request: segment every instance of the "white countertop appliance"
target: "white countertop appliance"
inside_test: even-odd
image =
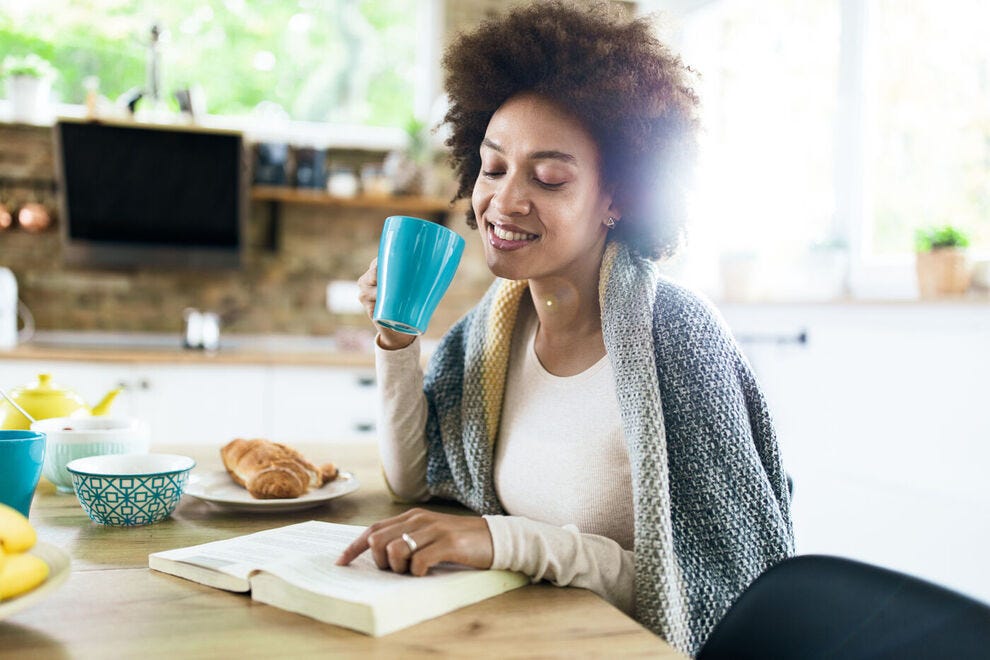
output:
[[[17,282],[13,272],[8,268],[0,266],[0,350],[9,350],[14,348],[19,341],[27,341],[33,333],[34,327],[33,318],[25,306],[19,302]],[[24,320],[25,326],[22,330],[18,331],[18,315],[19,311]]]

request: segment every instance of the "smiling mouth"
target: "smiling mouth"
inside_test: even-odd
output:
[[[503,242],[515,244],[524,244],[536,240],[538,235],[527,233],[508,231],[492,223],[488,223],[490,236]]]

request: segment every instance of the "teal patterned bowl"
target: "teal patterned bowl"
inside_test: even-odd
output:
[[[151,524],[163,520],[173,512],[183,494],[190,471],[195,465],[195,460],[185,456],[169,454],[119,454],[86,457],[69,462],[66,468],[72,476],[73,485],[81,506],[93,521],[108,526],[135,526]]]

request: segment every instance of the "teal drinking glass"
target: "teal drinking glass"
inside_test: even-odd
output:
[[[419,335],[424,333],[431,317],[451,282],[463,253],[465,240],[457,233],[439,224],[408,216],[391,216],[386,219],[379,247],[377,297],[373,318],[375,323],[401,333]]]
[[[17,510],[27,518],[33,497],[39,480],[44,459],[46,438],[44,433],[25,430],[0,430],[0,502]]]

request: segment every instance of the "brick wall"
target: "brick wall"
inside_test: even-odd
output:
[[[268,207],[263,203],[251,203],[247,230],[247,250],[243,269],[226,271],[100,270],[66,267],[62,262],[53,171],[51,133],[49,128],[0,124],[0,199],[15,209],[30,201],[41,201],[51,212],[56,223],[43,233],[31,234],[16,227],[0,232],[0,264],[13,270],[18,280],[20,297],[33,312],[38,329],[177,332],[182,328],[182,310],[188,306],[222,311],[225,331],[239,333],[329,334],[342,327],[367,327],[367,320],[359,315],[334,315],[325,308],[325,289],[330,280],[355,280],[376,254],[382,224],[389,209],[353,209],[282,204],[276,250],[268,248]],[[465,234],[469,246],[459,272],[429,331],[438,335],[474,303],[491,279],[484,264],[477,235],[464,225],[462,212],[452,213],[447,223]]]

